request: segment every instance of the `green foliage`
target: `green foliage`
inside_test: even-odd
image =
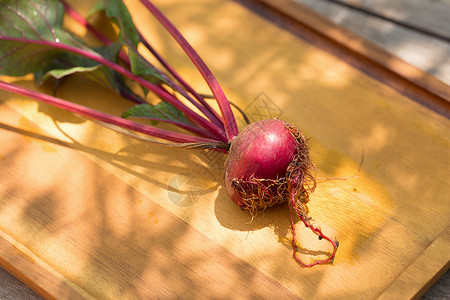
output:
[[[64,13],[64,9],[61,3],[56,0],[40,1],[34,1],[34,5],[30,5],[28,1],[19,1],[7,0],[0,3],[0,36],[14,38],[17,40],[1,40],[0,45],[0,74],[15,76],[20,76],[40,70],[48,65],[55,55],[60,51],[48,45],[28,44],[21,41],[21,39],[27,39],[43,41],[73,43],[72,38],[65,32],[61,29]]]
[[[148,81],[156,84],[165,83],[170,85],[162,74],[152,65],[138,52],[137,47],[140,40],[139,33],[126,7],[121,0],[108,0],[106,7],[106,14],[110,19],[113,22],[120,28],[119,36],[119,40],[122,44],[124,46],[128,48],[129,57],[131,66],[131,70],[133,74],[142,77]]]
[[[87,57],[56,47],[56,45],[67,45],[81,50],[85,54],[100,56],[112,62],[119,64],[119,53],[124,46],[128,49],[131,72],[154,84],[171,84],[165,75],[148,62],[137,50],[140,39],[139,33],[124,3],[120,0],[102,0],[91,10],[90,15],[104,10],[109,19],[120,28],[118,42],[99,48],[91,48],[63,28],[63,23],[65,11],[61,2],[57,0],[35,0],[31,1],[13,0],[0,1],[0,75],[19,76],[34,73],[35,79],[38,83],[42,83],[52,77],[58,79],[77,73],[83,73],[89,78],[104,86],[109,86],[123,95],[132,95],[134,99],[144,102],[141,98],[134,93],[128,86],[123,75]],[[124,113],[123,117],[143,117],[153,119],[174,121],[181,123],[192,125],[182,112],[169,103],[163,102],[156,105],[145,104],[135,106]],[[145,95],[149,91],[143,87]]]
[[[153,119],[168,120],[189,125],[193,124],[183,115],[184,114],[172,105],[166,102],[160,102],[156,105],[146,104],[142,104],[136,105],[127,110],[122,116],[124,118],[137,117],[144,118]],[[151,122],[156,125],[157,121],[154,120]]]

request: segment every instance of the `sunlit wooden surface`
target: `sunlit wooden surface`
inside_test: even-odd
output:
[[[364,162],[359,178],[347,181],[328,181],[319,185],[309,204],[310,214],[325,232],[339,240],[340,247],[334,264],[305,269],[294,263],[291,251],[288,207],[283,206],[268,210],[254,218],[237,208],[228,198],[222,186],[223,157],[214,153],[168,149],[132,140],[73,115],[25,98],[1,92],[0,119],[0,202],[0,261],[11,272],[44,296],[60,298],[140,298],[171,296],[222,298],[280,295],[284,298],[339,298],[412,297],[449,262],[449,196],[450,121],[333,56],[267,21],[238,3],[218,0],[186,2],[175,1],[155,1],[200,53],[222,84],[228,96],[253,118],[282,117],[298,125],[311,140],[311,152],[321,178],[353,176],[364,151]],[[200,91],[207,91],[206,86],[179,49],[136,1],[126,1],[143,32]],[[58,96],[119,115],[129,105],[111,91],[101,88],[78,75],[61,84]],[[302,253],[306,259],[330,250],[325,242],[321,242],[298,224]],[[36,87],[30,78],[5,78],[25,86],[51,92],[51,86]],[[81,12],[87,12],[93,3],[87,1],[72,1]],[[84,35],[82,29],[69,23],[77,33]]]

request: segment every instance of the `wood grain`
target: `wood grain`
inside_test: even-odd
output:
[[[286,205],[270,209],[252,219],[248,213],[240,211],[228,198],[222,186],[223,157],[210,152],[174,150],[147,144],[122,136],[71,114],[31,100],[2,92],[0,144],[0,227],[5,244],[2,265],[37,290],[46,297],[66,298],[71,292],[87,298],[145,298],[150,296],[247,298],[253,296],[268,298],[279,293],[286,298],[345,299],[371,299],[407,288],[416,262],[431,259],[421,279],[414,284],[414,293],[420,292],[449,261],[449,252],[437,250],[449,227],[449,169],[445,168],[450,158],[450,121],[444,116],[418,103],[402,93],[286,29],[269,22],[259,14],[235,2],[209,1],[155,1],[211,66],[229,98],[254,118],[282,117],[298,125],[311,140],[311,152],[320,177],[351,176],[357,171],[363,150],[365,158],[360,177],[350,181],[325,181],[311,196],[310,215],[325,232],[339,240],[340,246],[334,264],[305,269],[294,262],[291,251],[289,214]],[[204,83],[173,42],[136,1],[126,1],[144,34],[152,38],[156,46],[199,91],[207,91]],[[60,86],[57,96],[118,115],[130,105],[113,92],[88,81],[82,76],[73,76]],[[304,260],[326,256],[328,246],[297,224]],[[52,86],[37,87],[29,77],[3,79],[51,93]],[[90,1],[72,1],[83,13],[90,9]]]
[[[5,300],[14,299],[40,300],[44,299],[35,292],[26,285],[20,281],[15,277],[4,269],[0,267],[0,287],[1,285],[0,294],[0,298]]]

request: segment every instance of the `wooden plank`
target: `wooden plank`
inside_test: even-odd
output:
[[[450,25],[450,21],[448,17],[450,10],[450,3],[443,1],[357,1],[293,0],[310,8],[343,27],[347,28],[365,39],[381,47],[412,65],[432,75],[445,83],[450,85],[450,62],[449,57],[450,49],[448,29]],[[380,16],[376,17],[365,12]]]
[[[359,8],[365,9],[386,17],[419,27],[431,32],[435,32],[440,35],[445,36],[449,36],[448,28],[450,28],[450,18],[448,17],[449,5],[449,0],[439,1],[403,0],[396,1],[382,0],[374,1],[352,0],[334,0],[333,2],[325,0],[317,0],[315,5],[320,6],[321,10],[328,6],[330,11],[334,10],[335,6],[326,4],[331,4],[339,2]],[[298,0],[293,0],[310,7],[313,1]]]
[[[23,244],[14,240],[2,231],[0,239],[0,265],[13,275],[46,299],[92,299],[92,297],[52,268],[44,261],[26,248]]]
[[[4,269],[0,267],[0,299],[16,299],[39,300],[44,299],[35,292],[11,274]]]
[[[222,187],[223,157],[206,152],[185,152],[142,143],[112,132],[70,114],[22,97],[0,92],[0,98],[5,104],[1,120],[7,122],[0,134],[0,172],[4,172],[0,186],[0,222],[2,231],[42,260],[61,276],[91,295],[118,298],[144,297],[163,290],[181,297],[187,292],[190,296],[245,297],[254,293],[266,298],[279,290],[288,297],[324,299],[346,299],[375,298],[390,288],[433,242],[438,240],[449,227],[449,170],[441,167],[449,161],[450,121],[440,114],[421,105],[328,52],[269,22],[233,1],[155,1],[182,31],[211,67],[230,98],[250,114],[257,112],[268,117],[280,116],[298,125],[311,138],[311,149],[320,177],[352,176],[358,167],[362,150],[366,152],[363,168],[358,180],[325,182],[311,195],[310,214],[322,229],[339,240],[340,246],[334,264],[307,269],[299,267],[291,257],[289,218],[287,206],[279,206],[253,218],[232,204]],[[60,97],[118,115],[130,105],[112,92],[89,82],[81,76],[75,76],[63,83],[58,91]],[[135,19],[143,31],[192,84],[201,91],[206,91],[205,85],[192,67],[179,57],[179,51],[136,1],[127,1]],[[308,249],[327,252],[329,247],[297,225],[304,259],[312,258]],[[30,77],[16,79],[1,78],[50,93],[51,86],[36,87]],[[440,264],[450,254],[444,253],[435,264]],[[73,4],[89,7],[87,0]],[[28,276],[29,269],[22,269],[22,276]],[[412,89],[410,83],[403,88]]]

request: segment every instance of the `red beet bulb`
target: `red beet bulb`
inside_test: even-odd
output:
[[[228,193],[233,202],[243,209],[250,211],[253,215],[260,211],[277,204],[288,202],[291,210],[291,222],[293,233],[294,258],[304,266],[310,266],[332,262],[338,246],[338,242],[332,240],[324,235],[320,228],[314,226],[307,214],[306,204],[309,200],[309,193],[314,191],[316,184],[314,173],[314,166],[311,161],[307,141],[302,132],[297,128],[287,122],[277,119],[270,119],[256,122],[249,125],[232,140],[228,157],[225,164],[225,184]],[[295,224],[292,211],[296,213],[304,224],[322,239],[329,241],[333,246],[333,251],[328,259],[315,261],[311,263],[305,263],[297,257],[297,246],[295,242]]]

